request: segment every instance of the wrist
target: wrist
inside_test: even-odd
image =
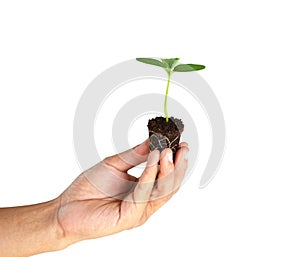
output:
[[[60,206],[60,197],[47,202],[31,206],[28,207],[28,211],[23,213],[25,213],[27,223],[32,225],[28,229],[32,234],[32,238],[36,243],[36,253],[40,253],[60,250],[66,248],[67,246],[65,237],[64,232],[58,221],[58,213]]]
[[[53,200],[47,203],[49,203],[49,210],[50,212],[48,224],[49,233],[50,233],[56,249],[52,249],[53,251],[58,250],[60,250],[66,248],[69,244],[67,243],[67,239],[63,228],[59,221],[58,214],[61,207],[61,198],[59,197]]]

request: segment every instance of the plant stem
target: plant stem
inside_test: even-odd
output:
[[[168,73],[168,80],[166,90],[164,102],[164,111],[166,118],[166,122],[170,121],[169,120],[167,109],[167,105],[168,93],[170,82],[171,73],[170,71],[166,72]]]

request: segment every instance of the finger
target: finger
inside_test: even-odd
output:
[[[160,171],[158,176],[157,187],[157,196],[158,198],[163,197],[171,193],[173,189],[174,185],[174,170],[173,157],[173,153],[171,149],[167,148],[168,149],[163,150],[160,160]]]
[[[147,165],[144,171],[139,179],[139,181],[136,186],[133,195],[134,193],[134,201],[137,203],[147,204],[150,198],[153,187],[158,171],[158,162],[160,157],[160,153],[158,150],[154,150],[154,151],[150,153],[148,158]]]
[[[137,165],[146,161],[149,151],[149,138],[142,143],[142,144],[138,145],[135,147],[119,154],[105,158],[102,162],[107,165],[112,167],[120,171],[125,172],[126,172],[133,167],[137,166]]]
[[[175,170],[174,187],[174,191],[177,191],[179,188],[184,178],[187,168],[188,164],[188,160],[189,148],[185,146],[183,146],[177,151],[175,161]]]
[[[143,224],[144,222],[151,213],[146,211],[153,188],[158,171],[158,164],[160,156],[160,152],[158,150],[154,150],[149,154],[146,167],[134,189],[134,191],[128,195],[122,202],[122,213],[126,214],[127,212],[131,217],[131,223],[126,221],[125,227],[134,227]]]
[[[184,178],[188,163],[189,148],[183,145],[183,146],[179,148],[176,154],[175,160],[175,164],[173,163],[172,158],[173,155],[169,156],[169,154],[173,152],[170,149],[170,153],[166,148],[162,153],[161,157],[160,164],[161,165],[157,183],[157,188],[160,192],[159,195],[156,191],[152,198],[153,200],[163,196],[163,197],[176,191],[180,186]],[[173,186],[171,189],[171,184]]]
[[[173,188],[171,189],[168,188],[169,193],[164,195],[162,198],[160,192],[157,193],[155,189],[151,197],[152,212],[155,212],[165,204],[178,190],[182,182],[185,175],[185,172],[187,168],[187,163],[188,163],[187,159],[189,150],[187,146],[183,146],[177,151],[175,160],[174,173],[173,171],[174,177]],[[159,184],[159,179],[158,182]]]

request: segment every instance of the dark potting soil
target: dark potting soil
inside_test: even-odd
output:
[[[173,152],[174,161],[176,152],[179,147],[180,137],[184,129],[184,125],[181,120],[173,117],[169,118],[167,123],[165,117],[156,117],[148,121],[148,125],[150,144],[149,142],[150,151],[156,150],[162,151],[166,148],[171,148]]]

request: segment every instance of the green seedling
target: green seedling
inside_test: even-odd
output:
[[[200,70],[204,69],[205,67],[204,65],[192,64],[180,64],[176,65],[179,60],[179,58],[175,58],[163,59],[159,60],[151,58],[136,58],[137,61],[148,64],[161,67],[162,68],[167,72],[168,78],[165,95],[164,102],[164,113],[166,117],[166,123],[167,121],[168,123],[169,119],[167,108],[167,104],[169,88],[171,75],[175,72],[188,72]]]

